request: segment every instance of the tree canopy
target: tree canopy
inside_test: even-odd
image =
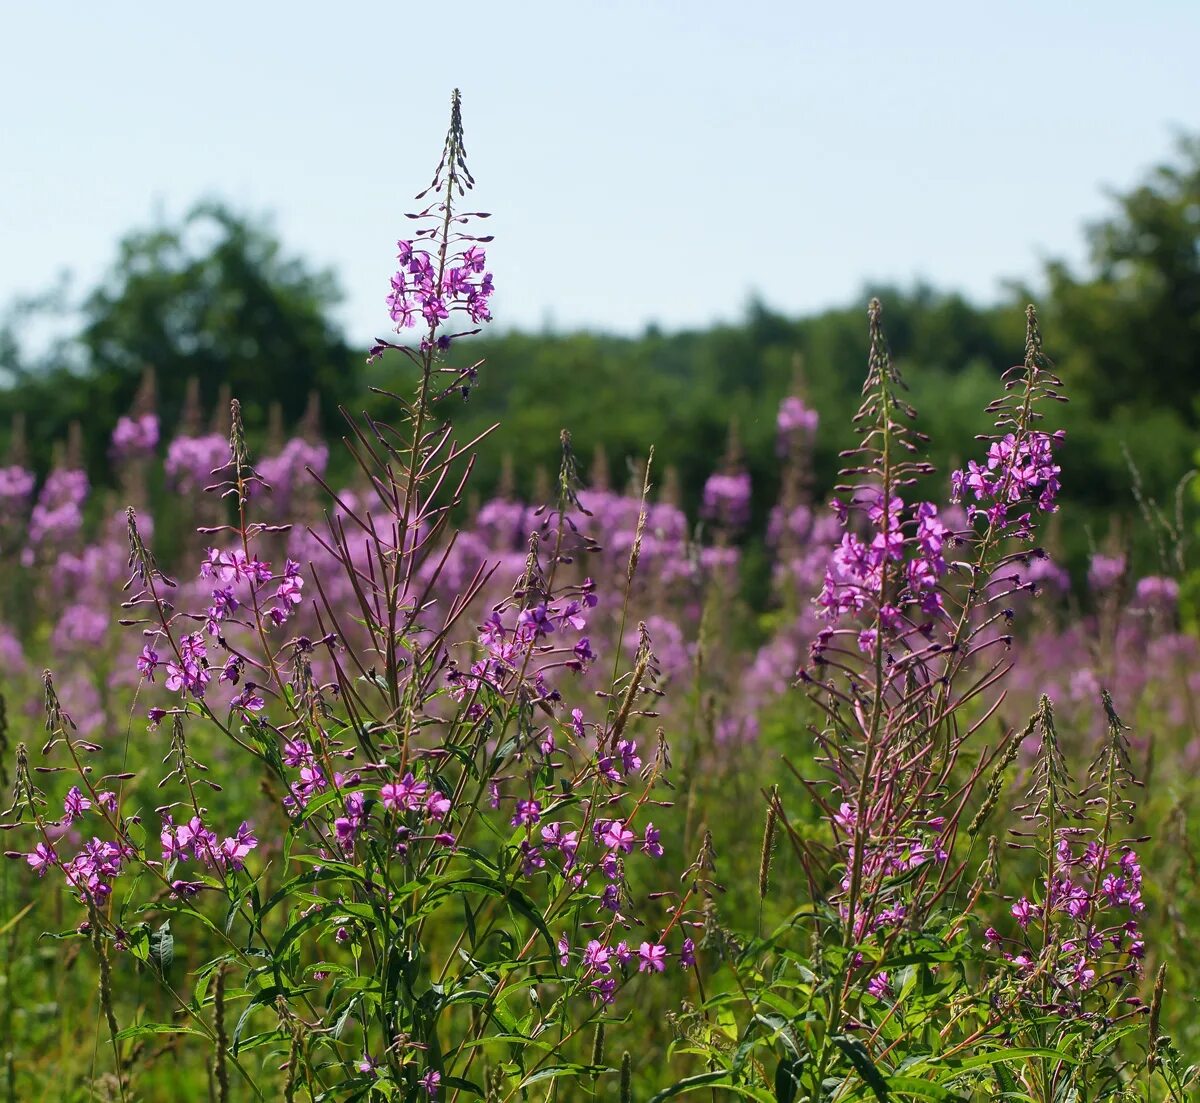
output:
[[[198,379],[202,400],[210,407],[223,387],[239,396],[248,424],[264,424],[270,402],[280,402],[286,420],[298,420],[315,390],[331,423],[336,403],[357,392],[357,372],[363,356],[351,351],[330,316],[340,296],[335,276],[288,254],[267,226],[211,202],[197,205],[179,223],[131,232],[120,242],[114,264],[99,285],[79,302],[80,329],[41,362],[23,363],[8,331],[4,364],[15,383],[0,394],[0,415],[24,412],[35,456],[44,463],[52,442],[62,437],[71,420],[83,421],[90,466],[103,469],[108,434],[117,417],[129,408],[146,367],[156,371],[160,411],[168,428],[181,412],[189,378]]]

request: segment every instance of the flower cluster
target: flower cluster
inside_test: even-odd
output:
[[[227,461],[229,450],[228,440],[220,434],[212,433],[199,436],[180,435],[174,438],[168,447],[164,468],[170,485],[184,493],[192,493],[205,487],[211,480],[214,472]]]
[[[33,473],[21,465],[15,464],[0,468],[0,516],[6,519],[23,509],[32,496],[36,480]]]
[[[57,468],[49,474],[34,505],[29,524],[30,549],[45,545],[57,546],[69,543],[79,535],[83,526],[83,506],[88,496],[89,482],[85,471],[69,468]],[[32,551],[26,561],[32,562]]]
[[[476,325],[492,320],[488,302],[494,290],[493,274],[486,270],[486,251],[474,243],[444,259],[420,241],[402,240],[397,242],[399,267],[392,277],[387,302],[389,314],[398,331],[416,326],[421,318],[431,332],[448,320],[452,312],[465,312]]]
[[[209,585],[198,594],[206,594],[207,608],[186,616],[202,622],[203,629],[174,637],[166,626],[146,631],[151,641],[145,644],[134,662],[139,676],[154,683],[159,666],[165,667],[165,689],[202,701],[215,673],[219,682],[237,686],[242,677],[244,658],[231,648],[226,636],[231,627],[243,624],[248,630],[256,620],[267,627],[276,627],[288,621],[302,601],[303,579],[297,562],[287,558],[281,573],[275,575],[271,563],[237,548],[227,552],[211,547],[200,566],[199,579]],[[260,711],[265,705],[253,682],[249,682],[233,699],[230,707],[243,711]],[[212,645],[225,656],[215,661],[209,654]],[[161,719],[162,709],[151,709],[152,720]],[[252,618],[244,623],[238,615],[244,609]]]
[[[1145,906],[1142,894],[1142,871],[1136,852],[1129,846],[1108,849],[1094,839],[1081,846],[1067,829],[1058,834],[1054,878],[1042,884],[1035,903],[1023,895],[1009,909],[1018,929],[1007,938],[991,927],[984,933],[987,944],[1020,969],[1031,971],[1043,953],[1052,958],[1050,969],[1061,998],[1068,1003],[1098,983],[1119,978],[1121,973],[1138,975],[1146,948],[1137,921]],[[1042,946],[1034,941],[1034,931],[1042,931]]]
[[[704,517],[729,530],[739,530],[749,524],[751,501],[751,480],[748,472],[738,471],[731,473],[714,473],[706,480],[703,492],[702,513]]]
[[[1127,564],[1125,555],[1108,555],[1097,553],[1092,556],[1088,570],[1088,583],[1092,590],[1098,593],[1109,591],[1115,588],[1125,575]]]
[[[782,402],[777,414],[777,451],[780,456],[788,456],[800,447],[809,445],[816,435],[819,424],[819,414],[805,403],[803,399],[795,395],[788,395]]]
[[[288,441],[278,453],[264,458],[258,464],[258,473],[270,488],[275,508],[286,515],[295,492],[301,486],[311,486],[310,471],[317,476],[325,476],[330,451],[323,441],[312,442],[300,437],[294,437]]]
[[[831,818],[834,829],[846,855],[846,863],[840,886],[838,909],[844,922],[851,919],[847,901],[852,887],[852,871],[857,867],[865,900],[853,916],[854,938],[861,941],[869,935],[900,927],[909,913],[906,895],[912,888],[917,873],[934,874],[948,861],[949,853],[943,835],[947,820],[941,816],[933,816],[923,822],[905,824],[912,832],[906,836],[896,836],[875,826],[886,822],[888,813],[883,807],[868,808],[865,822],[860,826],[854,806],[844,800]],[[862,839],[862,861],[855,861],[855,839]]]
[[[1052,434],[1030,429],[1019,437],[1011,432],[990,444],[984,466],[972,460],[965,469],[956,470],[951,476],[952,502],[968,500],[967,513],[969,522],[981,516],[994,528],[1002,528],[1010,522],[1016,522],[1019,533],[1028,536],[1031,532],[1031,515],[1027,512],[1015,518],[1009,516],[1014,507],[1033,505],[1043,513],[1055,512],[1061,469],[1054,459],[1054,451],[1066,437],[1061,429]]]
[[[163,820],[160,834],[163,867],[171,874],[180,863],[191,858],[212,870],[242,870],[249,855],[259,844],[248,822],[243,821],[234,835],[220,839],[217,834],[205,826],[199,814],[192,816],[187,823],[178,825],[167,815]]]
[[[847,530],[832,555],[817,602],[823,617],[831,622],[867,610],[878,615],[879,624],[886,631],[897,631],[915,616],[934,617],[943,610],[939,581],[948,569],[943,550],[948,531],[938,516],[937,506],[930,502],[919,502],[910,512],[900,495],[892,494],[886,499],[879,493],[855,500],[860,509],[865,503],[865,516],[869,529],[865,538]],[[866,652],[873,650],[876,628],[865,628],[859,636],[859,648]],[[851,508],[835,500],[834,507],[843,524],[848,523]]]
[[[115,461],[127,461],[143,459],[153,455],[159,441],[160,430],[158,416],[153,413],[145,413],[137,416],[124,415],[119,418],[111,437],[110,453]]]

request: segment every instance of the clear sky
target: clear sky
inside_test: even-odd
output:
[[[403,213],[437,161],[452,86],[463,90],[467,143],[479,206],[492,212],[499,324],[637,330],[652,320],[670,328],[738,317],[752,292],[789,314],[852,300],[866,280],[926,280],[987,301],[1006,277],[1034,278],[1044,256],[1084,257],[1082,223],[1108,211],[1105,188],[1126,188],[1170,152],[1177,131],[1200,128],[1200,4],[1192,0],[886,3],[859,2],[611,2],[279,3],[216,0],[206,4],[7,4],[0,8],[0,207],[0,301],[46,287],[65,269],[82,291],[107,268],[121,233],[215,195],[248,212],[269,213],[287,247],[338,272],[347,296],[340,316],[355,343],[387,330],[384,296]]]

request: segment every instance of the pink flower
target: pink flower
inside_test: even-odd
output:
[[[887,972],[880,972],[869,981],[867,988],[868,992],[877,999],[881,999],[890,993],[890,980]]]
[[[667,954],[666,945],[644,942],[640,945],[638,953],[639,959],[638,972],[656,971],[660,973],[664,972]]]
[[[64,810],[66,821],[72,823],[82,818],[84,813],[92,807],[92,803],[81,791],[77,786],[73,786],[68,792],[64,802]]]
[[[51,866],[57,864],[57,854],[43,842],[39,842],[32,853],[26,854],[26,861],[35,872],[41,877],[45,875],[47,869]]]
[[[393,812],[406,811],[414,811],[420,808],[429,786],[423,781],[417,781],[411,772],[407,772],[400,782],[385,783],[381,788],[381,800],[385,807]]]
[[[593,939],[588,942],[583,955],[583,962],[586,967],[602,974],[607,974],[612,970],[609,963],[610,951],[602,942]]]
[[[535,825],[541,820],[541,806],[537,800],[517,800],[516,812],[511,821],[512,826]]]
[[[425,804],[425,812],[432,819],[436,821],[442,821],[451,808],[451,799],[439,790],[434,789],[430,791]]]
[[[600,835],[601,840],[609,849],[619,850],[626,853],[630,851],[636,839],[636,834],[617,819],[609,822]]]
[[[240,870],[244,868],[244,860],[254,848],[258,846],[258,841],[247,822],[243,821],[235,837],[226,837],[221,844],[220,851],[223,862],[233,869]]]

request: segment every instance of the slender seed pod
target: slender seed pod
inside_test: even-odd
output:
[[[1149,1039],[1147,1061],[1147,1070],[1152,1073],[1156,1070],[1158,1062],[1159,1032],[1162,1004],[1165,988],[1165,980],[1167,969],[1165,961],[1160,966],[1157,974],[1150,1007],[1148,1030]]]
[[[967,832],[969,837],[974,838],[979,834],[995,807],[1003,789],[1005,773],[1014,760],[1025,740],[1033,733],[1038,721],[1038,714],[1034,714],[1028,721],[1021,733],[1012,738],[992,770],[983,803],[968,827]]]
[[[228,1040],[225,1019],[225,969],[223,965],[217,970],[214,993],[214,1024],[216,1049],[214,1063],[214,1069],[217,1086],[217,1103],[227,1103],[229,1095],[229,1081],[227,1061]]]
[[[605,1029],[605,1023],[603,1019],[599,1019],[596,1024],[591,1057],[591,1064],[595,1066],[603,1065],[604,1057]]]
[[[295,1103],[296,1091],[299,1085],[300,1057],[299,1032],[293,1028],[287,1066],[287,1077],[284,1088],[284,1097],[285,1103]]]
[[[769,879],[778,818],[778,785],[771,788],[768,800],[768,806],[763,835],[758,878],[758,890],[760,902],[766,899],[769,887]]]

